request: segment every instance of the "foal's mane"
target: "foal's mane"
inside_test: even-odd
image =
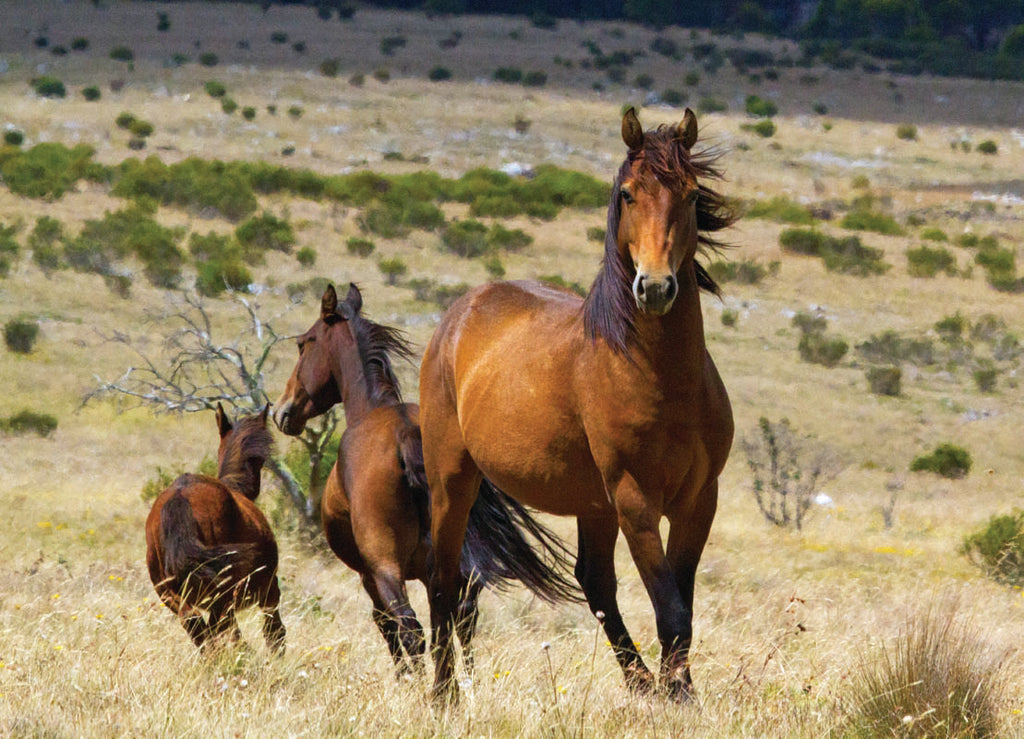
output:
[[[217,477],[229,489],[242,493],[251,492],[252,481],[252,468],[246,463],[253,458],[261,459],[261,464],[271,455],[273,448],[273,436],[266,426],[266,419],[261,412],[245,417],[235,423],[219,466]]]
[[[416,355],[400,330],[376,323],[364,317],[359,313],[355,313],[348,321],[356,342],[370,401],[373,406],[390,405],[399,405],[403,403],[400,386],[392,366],[394,356],[411,361]]]
[[[698,181],[696,209],[699,253],[706,254],[726,245],[709,235],[732,225],[739,216],[725,197],[699,181],[710,179],[722,179],[722,174],[716,165],[722,151],[710,149],[691,154],[678,140],[675,126],[660,125],[657,129],[645,132],[643,150],[629,153],[614,180],[608,211],[603,262],[583,305],[585,331],[592,341],[601,336],[615,352],[628,355],[630,345],[636,334],[637,307],[632,291],[635,269],[628,255],[620,254],[617,239],[621,210],[621,182],[635,165],[641,184],[653,178],[675,193],[682,193],[690,182]],[[720,289],[701,263],[694,260],[698,288],[719,296]]]

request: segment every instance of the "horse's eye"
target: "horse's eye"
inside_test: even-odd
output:
[[[634,200],[633,196],[629,190],[623,189],[619,191],[620,193],[622,201],[627,204],[633,204]]]

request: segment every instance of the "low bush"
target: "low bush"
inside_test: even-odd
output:
[[[721,322],[723,326],[733,328],[737,326],[739,315],[737,310],[725,308],[721,314]]]
[[[868,361],[898,365],[904,361],[921,366],[932,365],[937,361],[934,347],[930,339],[909,339],[900,337],[895,331],[888,330],[877,335],[873,335],[866,341],[856,346],[857,354]]]
[[[1024,511],[1014,510],[1011,514],[992,516],[987,523],[964,539],[961,551],[985,571],[988,576],[1002,583],[1018,587],[1024,584]]]
[[[770,118],[777,114],[778,110],[777,106],[769,100],[763,99],[756,95],[748,95],[745,101],[745,110],[748,115],[757,117]]]
[[[786,229],[780,235],[780,244],[784,250],[800,254],[821,257],[827,270],[857,276],[866,276],[884,273],[890,266],[883,262],[884,251],[863,245],[858,237],[835,238],[812,229]]]
[[[226,96],[221,99],[221,109],[225,114],[230,115],[234,113],[239,107],[238,103],[233,98]]]
[[[827,336],[823,333],[804,333],[798,344],[798,351],[802,360],[808,362],[822,365],[829,368],[837,366],[847,352],[849,347],[846,341],[839,337]]]
[[[24,134],[22,131],[16,130],[8,130],[4,132],[3,140],[5,144],[19,148],[24,141]]]
[[[213,67],[218,65],[219,61],[218,55],[212,52],[203,52],[198,58],[199,64],[206,67]]]
[[[346,247],[349,254],[361,257],[368,257],[375,251],[375,243],[368,239],[356,237],[350,237],[346,243]]]
[[[916,141],[918,132],[916,126],[912,124],[899,124],[896,129],[896,135],[899,140]]]
[[[75,37],[71,42],[70,46],[72,50],[77,51],[83,51],[88,49],[90,44],[88,39],[84,37]]]
[[[527,87],[543,87],[547,81],[547,75],[544,71],[534,70],[525,73],[523,77],[523,85]]]
[[[288,39],[288,33],[281,31],[275,31],[270,34],[270,42],[277,44],[283,44],[287,43]]]
[[[435,66],[428,71],[428,79],[432,81],[444,81],[452,78],[452,73],[448,68],[441,66]]]
[[[895,397],[899,396],[901,392],[901,381],[902,373],[900,367],[890,366],[872,367],[867,370],[866,377],[870,392],[876,395]]]
[[[492,253],[484,258],[483,263],[485,269],[490,279],[495,280],[500,280],[505,276],[506,270],[501,260],[500,256],[496,253]]]
[[[6,226],[0,225],[0,277],[7,277],[15,262],[20,250],[19,245],[15,238],[15,234],[17,230],[15,226]]]
[[[246,120],[251,121],[255,119],[257,111],[255,107],[251,106],[245,106],[242,110],[242,115]]]
[[[286,220],[279,218],[268,212],[264,212],[245,221],[236,228],[235,235],[241,245],[246,248],[249,254],[271,250],[289,253],[297,241],[290,223]]]
[[[938,228],[930,228],[922,230],[920,235],[921,239],[940,242],[946,242],[949,240],[947,234],[942,230]]]
[[[296,259],[299,264],[304,267],[309,268],[315,265],[317,258],[317,253],[315,249],[307,246],[299,249],[296,253]]]
[[[973,371],[972,375],[978,390],[983,393],[991,393],[995,391],[999,372],[992,360],[979,360],[978,365]]]
[[[728,103],[713,97],[705,96],[700,99],[698,103],[698,111],[706,114],[713,113],[728,112]]]
[[[204,89],[208,95],[214,98],[223,98],[227,92],[227,88],[221,81],[212,80],[205,82]]]
[[[378,268],[385,278],[387,284],[393,286],[397,284],[399,278],[405,275],[408,271],[408,265],[399,257],[392,257],[390,258],[383,258],[378,261]]]
[[[995,141],[991,140],[984,140],[977,145],[977,151],[989,155],[994,155],[998,152],[998,147]]]
[[[150,122],[139,119],[135,119],[131,123],[128,130],[135,136],[142,138],[145,138],[151,135],[155,129],[154,125]]]
[[[577,282],[567,280],[559,275],[540,275],[537,279],[544,283],[571,291],[582,297],[586,296],[588,291],[584,286]]]
[[[827,318],[819,313],[811,313],[800,311],[795,314],[791,320],[791,325],[799,330],[803,335],[810,334],[823,334],[827,328]]]
[[[43,76],[31,80],[31,85],[36,94],[42,97],[53,98],[64,98],[66,95],[66,89],[62,81],[51,76]]]
[[[914,459],[909,467],[911,471],[923,471],[932,472],[949,479],[959,479],[967,476],[972,466],[972,459],[970,453],[965,449],[950,443],[944,443],[937,446],[931,454],[919,456]]]
[[[96,86],[88,86],[82,89],[82,94],[85,100],[92,102],[100,100],[102,96],[100,88]]]
[[[296,120],[300,119],[304,114],[304,110],[302,106],[298,105],[290,105],[287,111],[288,116],[293,119]]]
[[[47,275],[60,267],[60,257],[59,244],[64,235],[61,223],[52,217],[42,216],[37,219],[35,226],[28,236],[27,246],[32,250],[32,259]]]
[[[777,274],[780,266],[779,262],[773,261],[766,266],[754,260],[745,259],[739,262],[716,261],[709,264],[707,270],[710,276],[718,283],[736,282],[740,284],[749,285],[758,284],[767,276]]]
[[[0,176],[11,191],[24,197],[58,199],[81,178],[101,180],[106,177],[107,169],[92,161],[94,150],[89,146],[82,144],[69,148],[60,143],[47,142],[38,144],[25,151],[9,150],[0,154]]]
[[[113,213],[107,212],[102,219],[86,221],[77,239],[65,243],[65,257],[73,268],[105,275],[113,274],[112,263],[133,255],[143,262],[145,276],[155,287],[174,288],[179,284],[184,256],[178,245],[183,235],[181,230],[166,228],[154,220],[155,206],[139,203],[134,203],[124,209]]]
[[[6,418],[0,418],[0,430],[13,435],[21,435],[33,433],[42,438],[48,437],[58,428],[58,421],[56,417],[50,414],[40,413],[26,409]]]
[[[125,46],[115,46],[110,50],[109,55],[110,58],[116,61],[129,62],[133,61],[134,55],[131,49]]]
[[[844,216],[840,223],[842,227],[851,230],[869,231],[886,235],[902,235],[905,231],[892,216],[865,209],[856,208]]]
[[[115,183],[111,193],[117,196],[132,198],[151,198],[162,204],[215,212],[230,220],[238,220],[254,212],[258,205],[245,164],[192,158],[168,166],[155,157],[150,157],[142,161],[134,159],[125,160],[115,171]]]
[[[606,238],[606,229],[601,227],[588,227],[586,233],[588,241],[592,241],[598,243],[604,243]]]
[[[218,297],[228,290],[241,291],[246,291],[253,280],[251,273],[242,261],[234,259],[216,260],[205,261],[198,264],[195,284],[195,288],[198,293],[206,297]]]
[[[750,218],[759,218],[771,220],[777,222],[798,225],[812,225],[816,220],[808,208],[784,196],[775,196],[769,201],[754,201],[748,204],[744,211],[744,216]]]
[[[23,318],[15,318],[7,322],[4,326],[4,341],[9,351],[20,354],[30,354],[39,335],[39,325],[37,321]]]
[[[493,80],[508,84],[518,84],[522,82],[523,78],[523,74],[522,70],[516,67],[499,67],[493,74]]]
[[[399,35],[382,38],[379,45],[380,53],[385,56],[390,56],[394,55],[395,51],[406,46],[407,40],[404,36]]]
[[[124,130],[129,130],[131,126],[136,120],[136,116],[128,111],[122,111],[115,119],[115,126]]]
[[[908,249],[906,253],[908,264],[908,271],[911,276],[928,278],[936,276],[940,271],[951,276],[957,274],[957,262],[953,254],[946,249],[940,247],[934,248],[923,245],[917,248]]]
[[[510,251],[517,251],[526,247],[533,243],[533,237],[520,229],[508,229],[497,223],[493,223],[488,230],[486,237],[486,243],[489,248]]]
[[[487,239],[488,229],[482,222],[471,219],[452,221],[442,230],[442,242],[446,250],[465,258],[472,258],[480,256],[488,251]]]
[[[773,121],[769,120],[761,120],[756,123],[750,124],[741,124],[740,128],[744,131],[754,133],[764,138],[771,138],[776,132],[777,128]]]
[[[664,104],[679,107],[683,106],[686,102],[688,97],[685,93],[673,88],[667,88],[660,93],[660,99]]]

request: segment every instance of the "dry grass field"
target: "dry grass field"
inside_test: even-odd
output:
[[[85,181],[56,201],[23,198],[0,185],[0,225],[17,225],[22,254],[0,286],[0,324],[21,316],[38,320],[42,331],[32,354],[0,353],[0,418],[27,409],[54,414],[60,425],[51,437],[0,435],[0,734],[17,737],[208,736],[571,736],[816,737],[842,734],[859,672],[924,613],[946,609],[998,660],[1007,687],[999,701],[999,736],[1024,737],[1024,592],[993,582],[959,552],[962,539],[992,517],[1024,506],[1024,399],[1019,358],[1002,361],[994,392],[982,393],[965,364],[904,368],[900,397],[870,394],[856,345],[887,329],[940,343],[933,326],[957,311],[972,323],[990,313],[1024,337],[1024,297],[990,288],[971,251],[951,243],[964,232],[991,235],[1020,258],[1024,234],[1024,137],[1011,127],[1024,116],[1024,85],[782,67],[777,80],[752,81],[726,65],[688,90],[692,104],[706,95],[725,101],[729,111],[700,115],[702,141],[722,147],[726,194],[760,202],[779,195],[836,213],[820,230],[885,250],[886,274],[862,278],[826,271],[820,260],[786,253],[778,246],[782,223],[748,217],[730,231],[727,259],[780,263],[777,272],[752,285],[727,283],[723,299],[703,299],[709,347],[732,398],[739,436],[755,430],[759,417],[788,418],[797,432],[838,451],[844,470],[821,489],[833,503],[813,506],[801,531],[776,529],[756,509],[745,455],[737,443],[724,474],[720,507],[697,578],[693,663],[698,700],[689,707],[629,695],[604,637],[585,606],[546,607],[523,592],[483,595],[475,674],[463,677],[463,702],[446,713],[431,708],[428,677],[396,681],[357,578],[328,552],[321,536],[303,531],[275,489],[261,499],[279,534],[287,654],[274,660],[260,642],[253,614],[242,623],[252,650],[201,657],[153,592],[144,564],[142,485],[160,469],[194,469],[217,449],[213,413],[163,416],[81,398],[99,382],[121,376],[135,358],[104,338],[122,331],[156,357],[177,296],[136,279],[129,300],[115,296],[95,274],[39,271],[23,244],[38,216],[57,217],[69,232],[126,202]],[[6,0],[0,7],[0,128],[25,132],[24,149],[44,141],[90,144],[104,165],[135,156],[114,120],[125,109],[156,125],[145,152],[170,163],[193,157],[268,161],[321,173],[434,171],[453,178],[475,167],[558,165],[610,181],[624,153],[618,129],[622,103],[642,104],[646,94],[580,65],[588,38],[606,50],[647,50],[655,32],[618,23],[561,23],[555,32],[533,28],[524,18],[449,18],[359,10],[351,22],[319,21],[312,9],[205,4]],[[438,308],[383,280],[377,257],[401,257],[413,275],[448,284],[488,280],[483,263],[444,253],[435,232],[377,241],[373,258],[352,256],[343,244],[360,233],[357,209],[279,194],[259,204],[293,223],[299,244],[317,250],[313,268],[279,252],[254,271],[260,291],[248,297],[283,335],[303,332],[319,310],[315,299],[294,305],[284,288],[317,276],[360,283],[370,318],[403,327],[421,348],[439,319]],[[516,217],[506,223],[535,237],[531,246],[502,258],[509,279],[554,275],[588,286],[596,271],[600,248],[585,232],[605,224],[602,210],[566,210],[553,222]],[[650,665],[659,652],[650,602],[620,541],[620,600],[626,620]],[[800,360],[792,315],[818,310],[851,350],[833,369]],[[911,277],[905,252],[922,244],[923,228],[943,229],[957,261],[958,276]],[[837,224],[847,203],[867,191],[906,228],[903,236],[847,231]],[[944,441],[968,448],[975,464],[964,480],[907,471],[912,460]],[[648,51],[627,72],[652,74],[656,90],[683,89],[686,66]],[[741,130],[748,93],[776,101],[778,132],[769,139]],[[236,225],[208,214],[162,205],[157,220],[193,232],[228,232]],[[287,341],[276,348],[264,381],[272,399],[281,391],[296,355]],[[246,324],[236,301],[208,300],[215,327],[229,340]],[[221,80],[240,105],[257,108],[253,121],[226,114],[202,89],[206,80]],[[547,85],[531,88],[490,81],[497,66],[548,71]],[[38,98],[28,81],[42,73],[61,78],[69,89],[66,99]],[[683,110],[653,103],[639,108],[646,126],[678,121]],[[996,155],[962,151],[950,142],[996,141]],[[48,49],[87,37],[90,49],[57,57]],[[408,42],[390,57],[380,54],[380,39],[401,34]],[[107,58],[119,43],[134,50],[132,65]],[[406,395],[416,396],[416,368],[402,367]],[[415,585],[412,600],[423,621],[429,619],[423,590]],[[897,139],[898,123],[916,124],[917,140]],[[317,71],[327,57],[340,60],[337,78]],[[452,80],[428,82],[428,69],[449,67]],[[546,519],[572,542],[572,521]],[[203,51],[219,55],[215,68],[194,63]],[[98,103],[82,99],[87,84],[102,89]],[[448,218],[466,216],[466,205],[445,204]],[[169,13],[170,31],[156,31],[157,12]],[[438,46],[457,29],[463,34],[455,49]],[[682,45],[693,43],[688,30],[668,29]],[[513,129],[517,115],[532,122],[524,134]],[[741,42],[699,33],[726,48]]]

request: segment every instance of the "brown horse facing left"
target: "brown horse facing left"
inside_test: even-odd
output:
[[[236,643],[242,638],[236,620],[236,611],[253,604],[262,610],[264,618],[262,630],[268,647],[276,653],[284,653],[285,629],[279,613],[278,548],[270,524],[254,502],[260,491],[260,472],[272,449],[272,437],[267,427],[269,405],[232,425],[219,402],[215,413],[220,436],[217,478],[196,474],[182,474],[156,499],[146,522],[147,564],[152,581],[161,600],[179,617],[182,626],[200,649],[215,638]]]
[[[373,604],[372,618],[383,636],[399,674],[421,667],[425,644],[422,628],[410,604],[405,583],[411,579],[427,583],[432,554],[429,536],[430,494],[424,473],[417,404],[403,402],[391,359],[412,357],[412,350],[398,330],[371,321],[362,315],[362,295],[353,283],[344,302],[329,285],[322,298],[320,316],[298,340],[299,358],[274,414],[274,421],[285,434],[300,435],[307,421],[340,402],[344,404],[346,427],[340,442],[337,461],[328,479],[321,506],[323,530],[333,553],[358,574]],[[470,646],[476,624],[478,592],[485,586],[501,589],[516,579],[546,602],[581,599],[568,574],[570,561],[558,540],[517,503],[484,481],[470,512],[459,577],[460,592],[456,628],[468,669],[472,664]],[[533,547],[543,550],[541,559]],[[524,532],[536,543],[532,547]]]

